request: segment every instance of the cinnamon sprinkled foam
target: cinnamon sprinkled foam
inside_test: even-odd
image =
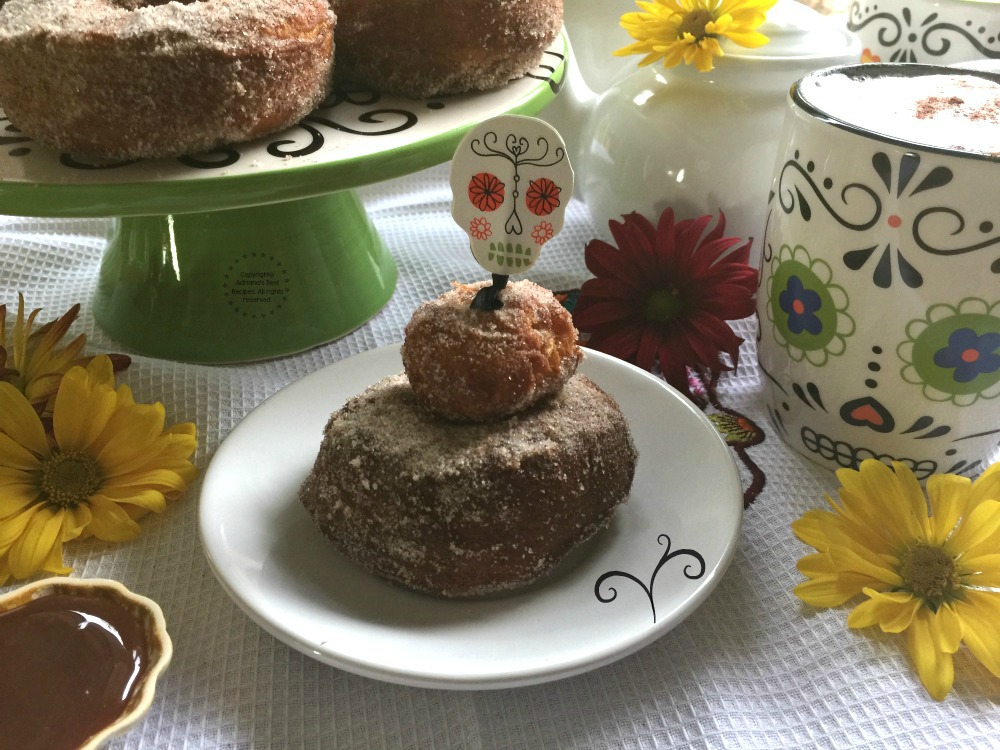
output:
[[[892,138],[932,147],[986,154],[1000,154],[1000,84],[988,78],[958,71],[951,73],[904,76],[854,77],[841,74],[821,75],[804,79],[801,91],[803,98],[818,109],[845,123]]]

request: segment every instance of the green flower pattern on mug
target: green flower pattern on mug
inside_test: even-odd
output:
[[[795,361],[806,360],[816,366],[824,366],[830,356],[840,356],[846,349],[846,341],[856,330],[855,320],[847,313],[849,299],[843,287],[833,283],[833,271],[826,261],[811,258],[807,249],[799,244],[793,248],[784,244],[772,262],[774,267],[768,283],[768,302],[766,309],[775,340],[788,351],[790,358]]]
[[[959,406],[968,406],[981,399],[1000,397],[1000,301],[991,305],[978,298],[967,298],[957,305],[937,304],[929,308],[925,318],[912,321],[906,325],[906,340],[899,345],[896,352],[905,364],[900,373],[906,382],[922,386],[925,397],[934,401],[950,401]]]

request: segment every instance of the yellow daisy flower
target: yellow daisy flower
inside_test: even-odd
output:
[[[809,579],[794,588],[797,597],[816,607],[837,607],[862,594],[866,598],[851,611],[847,622],[852,629],[877,625],[886,633],[906,633],[908,649],[924,687],[936,700],[943,700],[952,687],[954,676],[952,656],[964,642],[974,657],[996,676],[1000,677],[1000,556],[1000,464],[993,465],[975,481],[955,475],[934,475],[928,479],[926,496],[912,472],[900,462],[890,468],[876,459],[867,459],[858,470],[839,469],[839,503],[827,496],[831,510],[811,510],[791,525],[797,537],[818,551],[799,560],[798,569]]]
[[[701,72],[712,71],[713,59],[725,55],[718,39],[724,37],[743,47],[753,48],[762,46],[770,40],[756,30],[766,19],[766,13],[777,0],[651,0],[647,2],[636,0],[642,12],[625,13],[621,19],[621,25],[636,42],[616,51],[617,56],[640,54],[645,55],[638,65],[644,66],[662,59],[664,67],[673,67],[680,63],[693,64]]]
[[[35,322],[42,309],[34,309],[26,317],[23,295],[19,294],[17,313],[9,338],[6,327],[7,307],[0,304],[0,381],[10,382],[26,396],[38,413],[51,413],[52,403],[63,375],[70,367],[87,363],[91,358],[81,358],[81,353],[86,343],[86,335],[80,334],[67,344],[58,346],[81,311],[78,303],[58,319],[36,327]],[[115,371],[121,371],[130,365],[128,356],[110,355]]]
[[[132,539],[141,531],[136,520],[149,511],[162,512],[168,499],[177,499],[197,474],[189,459],[196,447],[196,429],[191,422],[164,429],[165,415],[162,404],[136,404],[128,386],[115,387],[113,365],[108,356],[100,355],[85,366],[71,367],[62,378],[54,403],[51,435],[47,435],[39,416],[27,398],[10,383],[0,381],[0,586],[10,578],[23,579],[40,570],[61,574],[72,572],[62,564],[62,544],[76,538],[93,536],[110,542]]]

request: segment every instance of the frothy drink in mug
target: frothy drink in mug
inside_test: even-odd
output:
[[[799,90],[802,98],[817,109],[836,119],[874,133],[925,146],[991,155],[1000,154],[1000,83],[975,75],[957,73],[916,76],[870,77],[838,74],[812,79]]]
[[[792,87],[774,176],[762,250],[761,287],[758,293],[758,359],[767,382],[767,405],[777,433],[799,452],[829,468],[854,467],[867,458],[904,462],[923,480],[936,472],[975,476],[1000,454],[1000,75],[938,66],[873,64],[828,69],[808,75]]]

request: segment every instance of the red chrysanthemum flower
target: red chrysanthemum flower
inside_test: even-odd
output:
[[[537,216],[546,216],[553,212],[560,204],[559,198],[561,190],[553,181],[547,178],[542,178],[531,181],[526,196],[526,203],[530,211]]]
[[[505,196],[505,185],[499,178],[490,173],[480,173],[473,176],[468,187],[468,198],[480,211],[489,212],[496,210],[503,203]]]
[[[726,220],[721,212],[715,226],[706,233],[711,216],[675,222],[672,209],[665,210],[656,226],[636,212],[623,217],[623,222],[608,222],[617,247],[597,239],[588,243],[585,252],[586,266],[597,277],[584,282],[572,315],[579,331],[590,335],[586,345],[652,371],[656,364],[669,383],[691,398],[688,369],[713,376],[736,367],[742,338],[736,335],[726,321],[746,318],[754,313],[758,272],[748,265],[751,240],[736,248],[741,239],[723,236]]]

